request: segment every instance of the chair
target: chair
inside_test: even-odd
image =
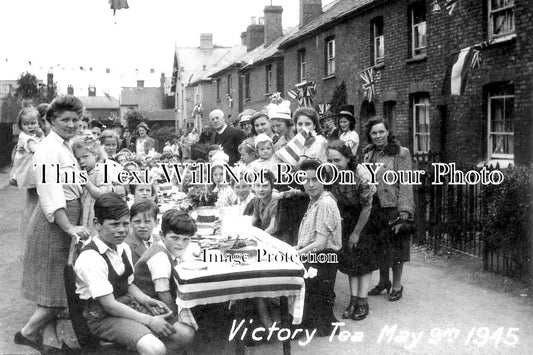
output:
[[[106,342],[91,334],[89,330],[85,319],[83,316],[83,304],[76,293],[76,275],[74,269],[75,262],[80,252],[80,248],[74,237],[71,242],[67,264],[64,270],[64,278],[70,317],[74,331],[81,349],[83,353],[89,353],[91,352],[100,353],[104,350],[106,354],[110,353],[119,354],[133,354],[122,347],[112,343]]]

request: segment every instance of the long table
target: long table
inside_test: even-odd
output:
[[[191,270],[176,266],[177,296],[176,302],[179,307],[190,308],[194,306],[260,297],[265,298],[281,298],[282,310],[282,327],[288,327],[287,320],[287,309],[293,316],[293,324],[299,324],[302,318],[305,292],[304,273],[304,267],[299,261],[295,262],[288,260],[281,262],[256,261],[243,264],[224,262],[216,262],[206,263],[207,269]],[[250,227],[246,234],[246,238],[255,239],[258,243],[258,248],[267,251],[269,255],[288,253],[294,253],[294,249],[287,244],[254,227]],[[283,343],[284,354],[290,353],[290,339]],[[244,349],[238,349],[239,352]]]

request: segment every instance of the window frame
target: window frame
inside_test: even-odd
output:
[[[410,15],[411,29],[411,58],[423,57],[427,55],[427,21],[425,8],[424,3],[417,3],[409,8]],[[416,43],[418,36],[416,37],[417,29],[423,28],[424,30],[423,38],[425,42],[423,46],[416,47]],[[415,24],[415,14],[418,11],[422,12],[424,20]]]
[[[218,101],[222,100],[220,98],[220,91],[221,79],[219,78],[217,79],[216,80],[216,100]]]
[[[428,93],[417,93],[412,95],[411,101],[412,103],[413,133],[413,153],[429,153],[431,149],[431,128],[430,105],[430,97]],[[417,129],[418,118],[417,113],[417,108],[425,106],[425,113],[427,128],[427,132],[419,132]],[[418,147],[421,146],[419,136],[427,136],[427,150],[419,150]],[[427,103],[423,102],[427,100]]]
[[[515,96],[514,90],[500,89],[489,90],[487,97],[487,161],[501,159],[510,160],[514,161],[514,107],[516,95]],[[492,100],[500,100],[503,99],[504,106],[503,107],[503,113],[506,114],[505,104],[507,100],[512,99],[513,101],[513,116],[512,118],[513,126],[512,132],[500,131],[492,131],[491,127],[493,123]],[[512,153],[493,153],[493,136],[511,136],[511,145]],[[502,121],[507,123],[506,117],[503,117]],[[504,91],[510,91],[513,93],[501,93]]]
[[[244,76],[244,97],[245,101],[249,101],[251,100],[250,93],[250,73],[245,73]]]
[[[299,83],[305,81],[306,79],[306,50],[307,49],[303,48],[297,51],[297,64],[298,68],[297,75],[297,80]]]
[[[336,46],[335,39],[334,37],[330,37],[326,39],[325,44],[325,57],[326,61],[325,71],[326,77],[335,75],[336,69]]]
[[[232,76],[230,73],[227,77],[227,95],[230,95],[231,97],[232,87]]]
[[[493,11],[492,4],[492,0],[487,0],[487,6],[488,12],[487,10],[488,20],[488,28],[489,40],[495,40],[495,41],[507,38],[507,37],[516,35],[516,23],[515,8],[515,4],[513,0],[512,1],[511,5],[505,5]],[[510,11],[512,16],[512,22],[513,26],[512,30],[510,30],[504,33],[498,34],[493,34],[494,24],[494,17],[493,17],[495,13],[507,12]]]
[[[269,64],[265,66],[265,93],[268,94],[272,93],[272,64]]]
[[[384,62],[385,49],[384,32],[384,28],[383,17],[379,17],[372,20],[371,25],[372,36],[373,46],[373,62],[372,60],[373,65],[377,65]],[[378,48],[382,47],[382,56],[378,58]],[[377,32],[378,27],[381,27],[381,35],[377,36]],[[381,39],[381,46],[378,46],[377,43]]]

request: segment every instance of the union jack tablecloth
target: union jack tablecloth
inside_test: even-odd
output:
[[[287,296],[289,300],[289,311],[293,316],[293,324],[300,324],[302,318],[305,292],[304,273],[304,266],[298,262],[289,262],[271,262],[265,261],[248,263],[239,265],[234,263],[222,262],[215,262],[207,263],[207,269],[197,270],[188,270],[176,265],[177,291],[177,306],[184,308],[191,308],[198,305],[218,303],[256,297],[269,298]],[[266,249],[270,253],[294,253],[294,249],[287,244],[271,236],[258,228],[253,227],[246,237],[256,239],[261,250]]]

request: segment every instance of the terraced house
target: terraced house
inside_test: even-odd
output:
[[[339,0],[322,7],[322,0],[300,0],[299,26],[280,34],[281,22],[272,36],[230,64],[211,73],[211,87],[215,92],[217,106],[236,114],[246,108],[258,109],[267,104],[271,92],[279,91],[287,98],[287,91],[314,86],[313,105],[330,103],[336,87],[345,82],[347,103],[354,105],[358,120],[356,129],[364,142],[364,125],[369,117],[379,116],[388,120],[400,141],[414,153],[438,152],[440,161],[469,165],[499,164],[503,166],[530,163],[533,159],[533,45],[533,2],[525,0]],[[275,22],[281,9],[267,5],[265,9],[265,39],[268,25]],[[226,108],[229,96],[234,106]],[[297,108],[297,100],[293,100],[292,108]]]

